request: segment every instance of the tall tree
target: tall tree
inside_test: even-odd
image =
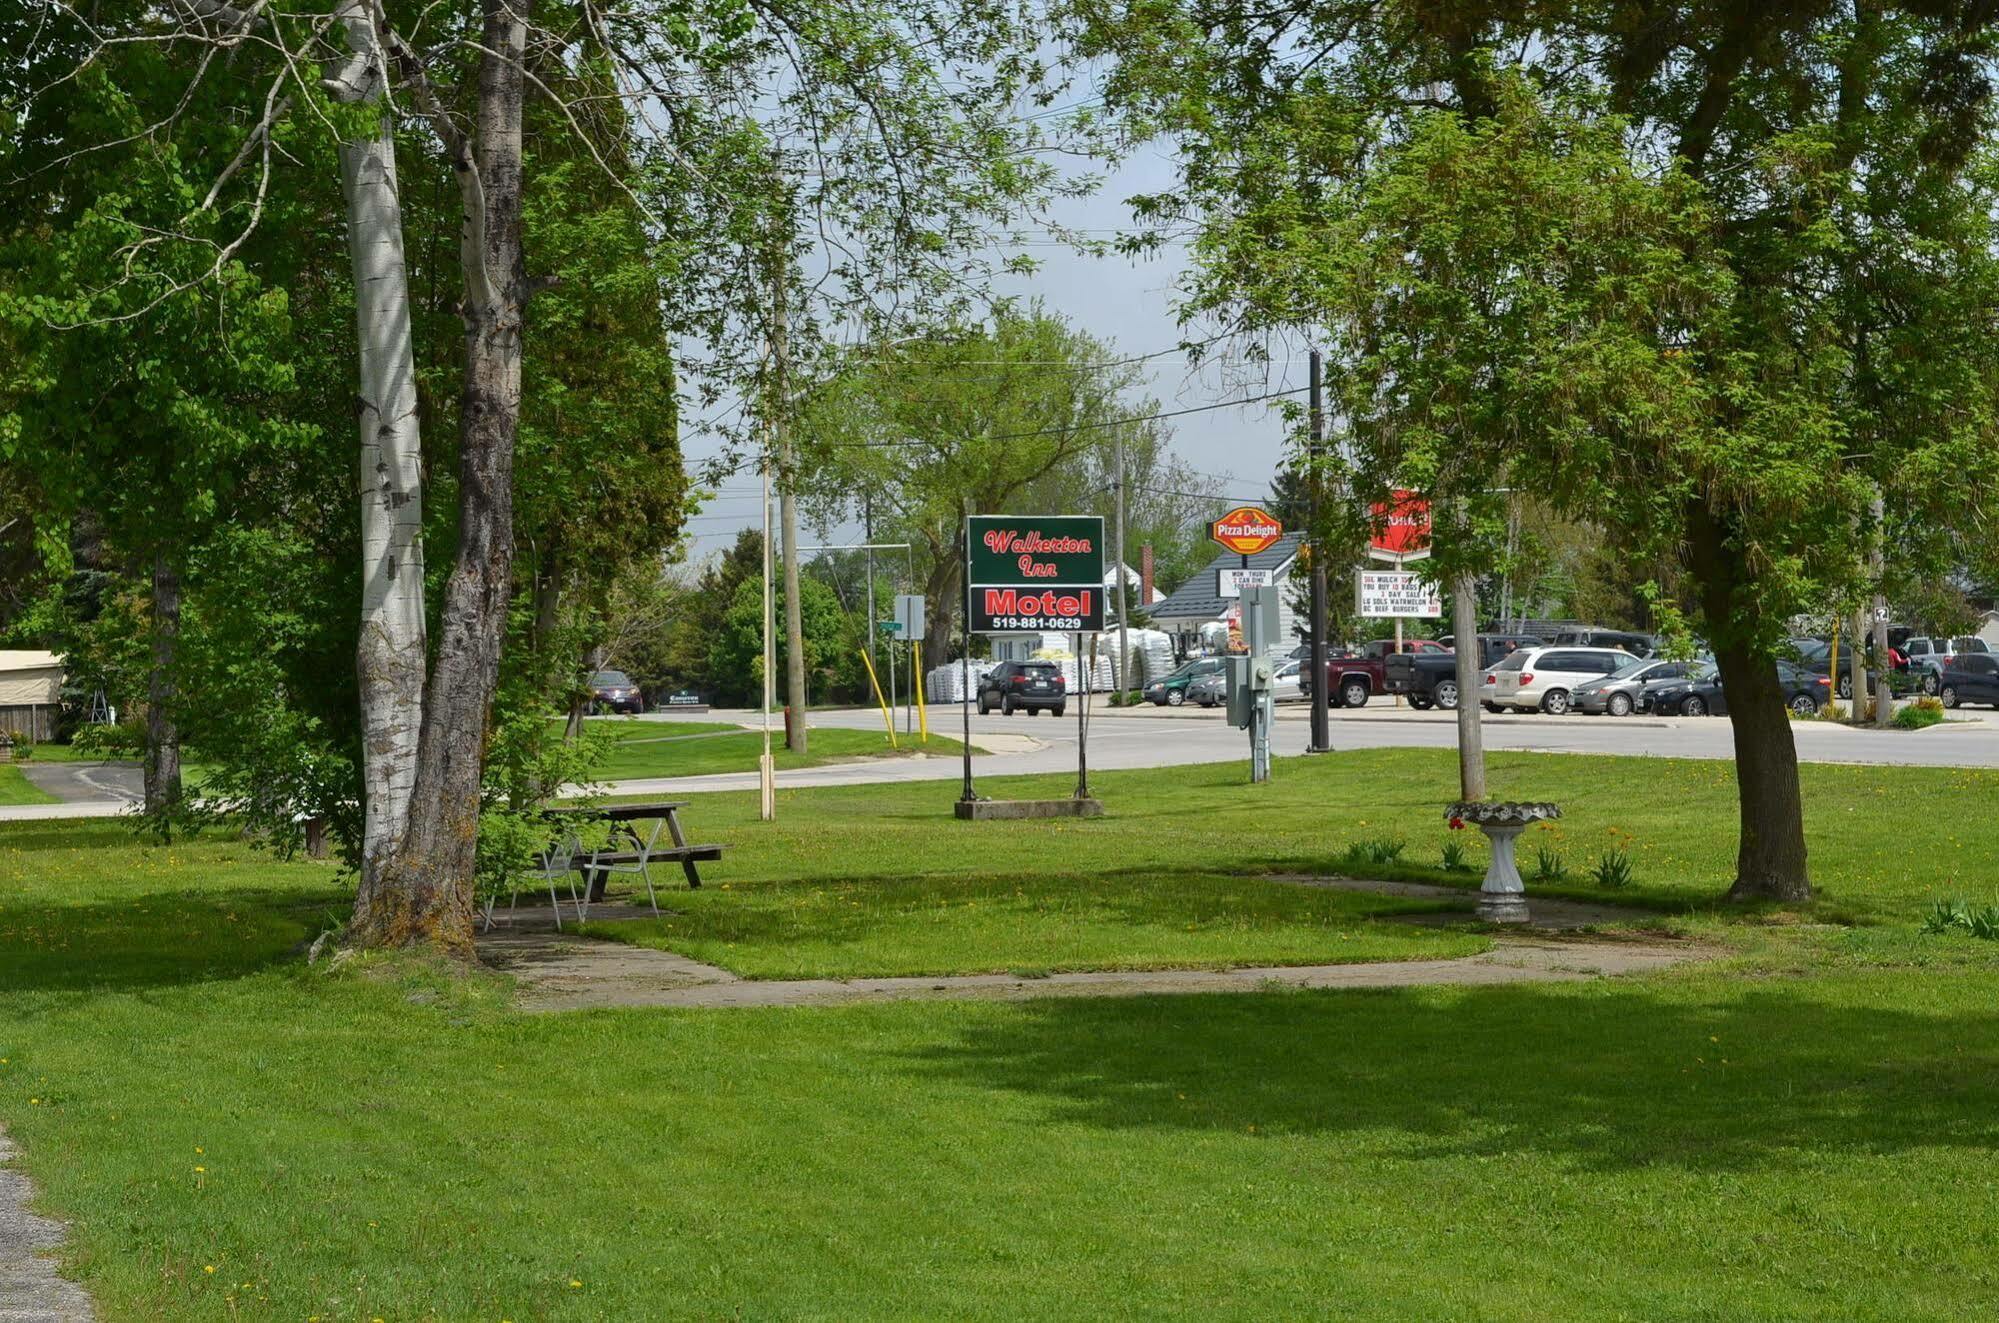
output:
[[[821,503],[821,517],[852,515],[859,499],[871,500],[877,534],[887,528],[915,545],[926,604],[925,656],[941,660],[951,654],[954,630],[962,615],[965,517],[969,514],[1071,508],[1070,500],[1088,491],[1101,509],[1112,427],[1153,411],[1148,400],[1127,394],[1137,378],[1109,347],[1038,308],[1024,313],[1002,309],[987,326],[971,325],[921,341],[880,347],[815,393],[800,424],[805,457],[833,497]]]
[[[1990,119],[1995,18],[1978,3],[1797,2],[1753,7],[1711,0],[1649,6],[1325,2],[1210,22],[1192,5],[1127,8],[1082,0],[1066,9],[1082,51],[1113,62],[1107,100],[1135,130],[1175,134],[1185,167],[1179,188],[1138,202],[1142,221],[1194,220],[1197,269],[1186,310],[1241,330],[1325,324],[1330,288],[1348,277],[1334,255],[1403,247],[1441,259],[1423,273],[1430,301],[1399,341],[1425,360],[1468,350],[1474,363],[1535,369],[1509,338],[1494,361],[1480,332],[1517,329],[1554,301],[1585,299],[1591,318],[1576,333],[1631,357],[1580,363],[1568,327],[1542,326],[1543,363],[1593,369],[1566,382],[1547,377],[1533,398],[1554,413],[1493,417],[1467,388],[1478,366],[1453,379],[1466,410],[1407,440],[1434,457],[1460,443],[1491,454],[1510,436],[1566,456],[1564,469],[1533,474],[1572,514],[1597,476],[1616,473],[1620,532],[1677,552],[1730,696],[1742,820],[1734,895],[1799,899],[1810,895],[1794,745],[1771,662],[1787,617],[1800,605],[1852,598],[1866,574],[1867,498],[1878,483],[1891,522],[1919,513],[1949,526],[1990,497],[1994,476],[1991,332],[1973,308],[1991,289],[1990,172],[1973,158]],[[1506,110],[1518,65],[1564,117],[1603,124],[1573,207],[1550,201],[1508,234],[1514,199],[1488,190],[1495,215],[1474,216],[1382,158],[1417,141],[1440,148],[1440,113],[1473,133]],[[1482,306],[1444,261],[1503,253],[1533,257],[1535,269],[1485,284],[1509,298]],[[1391,177],[1403,191],[1386,237],[1340,228]],[[1522,172],[1577,167],[1580,156],[1541,139]],[[1488,184],[1504,177],[1503,165],[1473,145],[1451,158]],[[1467,224],[1474,234],[1419,239],[1405,223],[1426,212],[1430,222]],[[1613,283],[1591,292],[1569,280],[1567,258],[1602,269]],[[1614,197],[1639,210],[1641,235],[1594,211]],[[1507,485],[1511,454],[1484,474],[1484,486]],[[1613,374],[1633,366],[1654,399]],[[1642,248],[1657,265],[1623,268]],[[1947,353],[1917,348],[1932,331]],[[1404,411],[1382,399],[1383,426]]]

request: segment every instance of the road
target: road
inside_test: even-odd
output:
[[[1687,758],[1733,758],[1732,728],[1725,718],[1621,718],[1527,714],[1483,717],[1487,749]],[[1096,770],[1143,768],[1247,759],[1247,735],[1227,725],[1218,711],[1147,706],[1093,711],[1088,745],[1089,765]],[[1924,731],[1872,731],[1805,721],[1793,726],[1802,761],[1999,767],[1999,713],[1953,713],[1959,720]],[[976,775],[1073,771],[1077,761],[1077,723],[1074,708],[1060,721],[1048,716],[970,716],[971,743],[996,736],[1013,745],[1030,736],[1035,748],[974,759]],[[1331,746],[1335,751],[1388,747],[1456,747],[1454,715],[1398,709],[1379,701],[1364,708],[1331,713]],[[955,756],[896,761],[872,760],[779,773],[779,785],[787,787],[958,779],[963,773]],[[688,793],[755,788],[754,768],[744,772],[618,783],[619,793]],[[1303,753],[1309,738],[1309,714],[1301,704],[1280,707],[1273,748],[1278,755]],[[882,717],[874,710],[814,712],[814,726],[879,729]],[[935,706],[927,710],[932,732],[959,737],[966,722],[960,708]],[[659,713],[644,720],[756,721],[755,713],[728,711],[691,718]]]
[[[1484,716],[1488,750],[1732,759],[1732,730],[1726,718],[1562,717],[1531,715]],[[1088,750],[1092,770],[1130,769],[1247,760],[1247,736],[1225,724],[1219,711],[1148,706],[1093,711]],[[1919,732],[1858,730],[1827,723],[1801,722],[1792,727],[1803,761],[1867,764],[1999,767],[1999,712],[1954,712],[1952,722]],[[974,760],[976,776],[1073,772],[1077,764],[1077,718],[1073,708],[1066,717],[970,715],[971,743],[993,751]],[[23,770],[63,804],[0,808],[0,821],[114,815],[128,811],[139,795],[139,771],[135,764],[31,764]],[[1379,700],[1365,708],[1331,713],[1331,744],[1336,751],[1389,747],[1455,747],[1455,721],[1450,714],[1397,709]],[[959,780],[963,768],[955,755],[872,759],[778,773],[781,788]],[[616,782],[619,794],[683,794],[756,788],[752,766],[740,772]],[[1309,714],[1300,704],[1280,708],[1273,749],[1279,755],[1302,754],[1309,737]],[[879,730],[881,716],[872,709],[813,712],[813,726]],[[639,719],[667,726],[683,721],[756,723],[755,712],[728,711],[699,714],[661,713]],[[932,706],[928,713],[933,733],[960,736],[965,718],[957,706]]]

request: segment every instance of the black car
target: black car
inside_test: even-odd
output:
[[[614,670],[603,670],[591,674],[588,687],[590,692],[589,708],[593,713],[606,711],[622,713],[639,713],[644,710],[641,690],[625,672]]]
[[[1968,703],[1989,703],[1999,708],[1999,654],[1967,652],[1956,656],[1939,674],[1939,696],[1946,708],[1956,708]]]
[[[1703,716],[1727,714],[1727,704],[1718,669],[1704,664],[1688,676],[1646,686],[1643,699],[1651,712],[1661,715]],[[1786,704],[1791,710],[1802,715],[1816,714],[1831,698],[1831,683],[1828,677],[1813,673],[1786,660],[1775,663]]]
[[[1021,710],[1032,712],[1048,710],[1058,717],[1063,715],[1066,704],[1066,683],[1058,665],[1054,661],[1029,661],[1000,662],[981,682],[977,699],[979,712],[983,715],[997,708],[1007,716]]]

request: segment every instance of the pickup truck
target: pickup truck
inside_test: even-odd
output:
[[[1382,658],[1362,655],[1347,654],[1329,656],[1326,665],[1327,691],[1331,696],[1329,707],[1363,707],[1373,694],[1384,692],[1386,674]],[[1308,701],[1313,701],[1316,691],[1308,657],[1299,671],[1300,694]]]
[[[1408,697],[1412,707],[1422,711],[1433,706],[1453,711],[1459,702],[1455,651],[1406,653],[1390,656],[1385,663],[1384,692]],[[1517,648],[1539,646],[1540,638],[1514,635],[1477,635],[1480,669],[1488,668]]]

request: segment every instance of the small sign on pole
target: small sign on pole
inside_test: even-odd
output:
[[[914,639],[922,637],[926,630],[925,599],[921,594],[897,594],[894,599],[893,619],[897,626],[896,632],[903,638]]]
[[[1217,596],[1226,599],[1234,599],[1242,597],[1242,590],[1247,587],[1270,587],[1273,583],[1273,570],[1266,568],[1225,567],[1218,570]]]
[[[1359,570],[1355,576],[1356,615],[1365,618],[1441,618],[1443,612],[1440,594],[1437,585],[1425,582],[1416,572]]]

